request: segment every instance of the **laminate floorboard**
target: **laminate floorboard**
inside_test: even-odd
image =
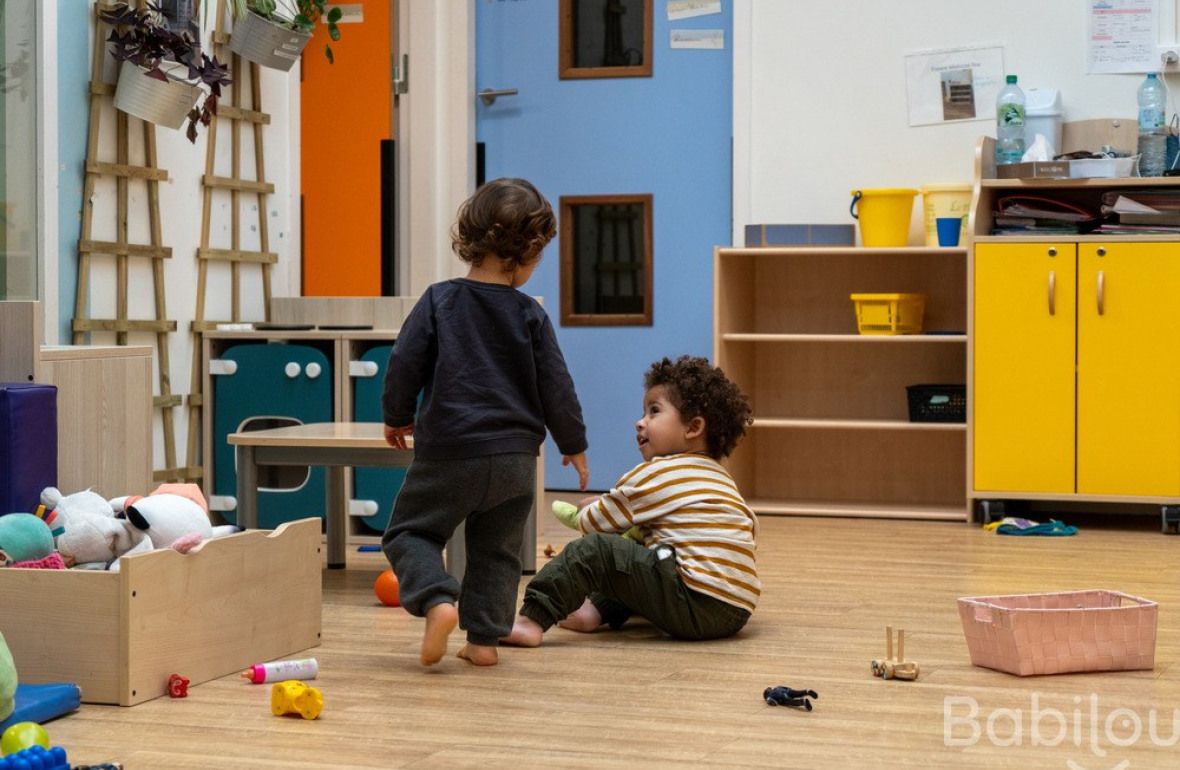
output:
[[[618,630],[585,635],[554,628],[537,649],[501,648],[499,666],[478,669],[455,657],[462,633],[453,634],[448,657],[428,670],[417,662],[422,621],[376,602],[371,585],[385,565],[381,556],[349,549],[347,570],[324,572],[323,645],[303,653],[318,658],[325,709],[318,721],[273,717],[269,710],[269,687],[249,685],[235,675],[192,687],[187,699],[160,698],[134,707],[90,706],[46,725],[54,744],[64,746],[75,764],[117,759],[128,768],[650,768],[682,766],[752,768],[1175,768],[1180,730],[1180,618],[1180,538],[1161,535],[1152,521],[1139,517],[1085,527],[1076,537],[1004,537],[962,523],[762,517],[758,561],[765,588],[760,606],[744,632],[732,639],[698,643],[671,641],[642,620]],[[1022,678],[971,666],[955,603],[960,596],[1069,590],[1105,587],[1156,600],[1161,604],[1155,669],[1139,671]],[[917,682],[884,681],[870,675],[870,660],[884,655],[884,626],[906,630],[906,656],[922,666]],[[766,705],[761,692],[773,684],[817,690],[813,712]],[[544,515],[537,548],[561,547],[573,534]]]

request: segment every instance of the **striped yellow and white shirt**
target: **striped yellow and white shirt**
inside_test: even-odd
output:
[[[753,612],[762,588],[756,569],[756,538],[758,527],[756,516],[744,501],[732,477],[718,462],[703,454],[689,453],[658,457],[637,466],[621,478],[613,489],[579,511],[577,523],[582,532],[623,532],[638,525],[648,548],[673,547],[681,578],[689,588]]]

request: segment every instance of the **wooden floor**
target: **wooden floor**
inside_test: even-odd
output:
[[[119,760],[129,768],[359,768],[701,767],[1175,768],[1180,722],[1180,618],[1180,538],[1161,535],[1150,519],[1125,519],[1110,526],[1086,525],[1076,538],[1001,537],[964,524],[763,517],[758,560],[764,583],[763,602],[745,630],[733,639],[704,643],[673,642],[637,621],[620,631],[586,635],[554,629],[537,650],[502,648],[498,667],[479,670],[454,657],[460,634],[454,635],[450,657],[428,671],[417,663],[422,621],[376,603],[370,587],[383,564],[379,555],[350,552],[348,570],[324,572],[323,645],[309,652],[319,659],[325,711],[317,722],[270,716],[267,686],[252,686],[232,676],[192,688],[188,699],[159,699],[130,708],[90,706],[47,725],[53,742],[66,747],[74,763]],[[1155,671],[1022,678],[971,666],[955,607],[959,596],[1065,590],[1094,587],[1117,589],[1161,602]],[[868,662],[883,654],[885,624],[907,629],[906,656],[920,663],[923,676],[915,683],[872,678]],[[772,684],[814,689],[820,693],[813,712],[765,705],[761,691]],[[538,548],[568,540],[568,531],[553,523],[540,532]]]

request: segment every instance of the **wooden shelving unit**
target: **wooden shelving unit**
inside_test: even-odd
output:
[[[965,424],[910,423],[905,386],[926,383],[964,383],[966,375],[966,249],[935,248],[790,248],[719,248],[715,250],[714,359],[750,398],[754,411],[754,424],[728,464],[751,506],[761,514],[965,520]],[[852,292],[922,292],[927,296],[923,335],[871,336],[857,334]]]

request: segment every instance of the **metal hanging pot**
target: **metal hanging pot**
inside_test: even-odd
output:
[[[229,47],[235,53],[248,60],[270,68],[286,71],[291,69],[312,37],[311,33],[302,32],[273,22],[253,12],[248,12],[242,17],[235,20]]]
[[[114,104],[117,109],[154,124],[179,130],[201,94],[201,89],[195,85],[171,79],[165,82],[145,75],[146,70],[130,62],[124,61],[121,65],[117,83]]]

